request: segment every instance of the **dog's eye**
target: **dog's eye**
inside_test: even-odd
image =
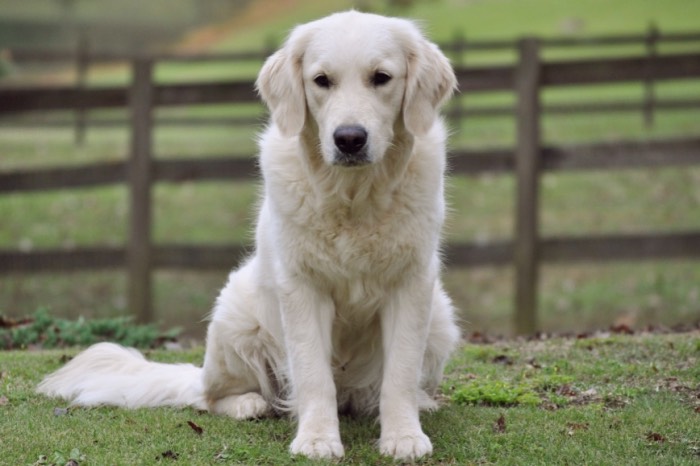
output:
[[[319,74],[321,75],[316,76],[313,80],[316,85],[322,88],[329,88],[331,84],[331,83],[327,76],[323,74]]]
[[[392,78],[391,76],[386,73],[377,71],[373,76],[372,75],[371,81],[374,86],[381,86],[389,82]]]

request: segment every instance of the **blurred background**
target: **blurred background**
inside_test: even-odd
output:
[[[631,65],[669,56],[682,58],[668,63],[692,63],[677,74],[683,79],[654,79],[655,74],[588,85],[551,86],[538,91],[543,113],[538,116],[541,146],[558,148],[603,146],[607,155],[626,154],[629,164],[612,170],[605,161],[577,170],[545,171],[539,178],[539,233],[542,238],[651,237],[653,241],[610,262],[600,253],[586,260],[545,261],[537,266],[537,329],[546,332],[581,332],[613,326],[632,329],[696,324],[700,319],[700,254],[696,232],[700,232],[700,76],[693,70],[700,51],[700,2],[687,0],[646,1],[632,0],[171,0],[31,0],[0,0],[0,262],[0,315],[23,316],[42,308],[61,316],[101,317],[132,314],[128,278],[120,252],[129,238],[131,209],[123,173],[109,182],[74,182],[59,188],[60,180],[33,187],[34,180],[84,170],[124,170],[135,143],[127,97],[136,57],[152,63],[152,84],[180,93],[202,88],[212,97],[217,83],[239,83],[249,93],[239,100],[230,93],[221,98],[173,97],[177,104],[154,107],[149,153],[155,161],[176,162],[254,160],[256,133],[265,122],[265,110],[252,97],[251,84],[264,58],[282,42],[290,27],[335,11],[351,8],[417,19],[431,39],[441,45],[459,70],[465,86],[447,109],[455,173],[449,180],[448,195],[453,210],[444,238],[451,243],[509,248],[516,235],[516,183],[511,158],[502,166],[493,160],[517,148],[516,93],[494,82],[518,67],[520,37],[538,38],[540,63],[592,63],[623,58]],[[244,254],[225,245],[250,245],[258,187],[254,171],[241,175],[202,177],[194,164],[182,174],[152,185],[151,236],[154,245],[205,245],[229,251],[225,260],[191,263],[187,260],[152,269],[151,319],[164,328],[182,326],[188,336],[203,337],[206,317],[231,265]],[[465,332],[504,335],[514,334],[515,274],[512,263],[497,254],[486,260],[453,260],[447,247],[446,285],[460,310]],[[76,267],[77,252],[93,247],[117,252],[117,259]],[[108,105],[93,105],[71,92],[113,90],[116,96]],[[487,168],[462,173],[458,153],[491,158]],[[54,257],[31,259],[46,251],[74,255],[70,267]],[[638,167],[630,147],[653,153]],[[673,162],[665,163],[657,155],[667,149]],[[662,253],[653,258],[656,245],[661,244]],[[611,257],[621,242],[612,243]],[[670,241],[653,243],[659,235]]]

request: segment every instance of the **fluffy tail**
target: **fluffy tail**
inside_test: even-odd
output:
[[[112,343],[100,343],[92,346],[78,355],[62,368],[46,377],[37,387],[37,392],[53,397],[59,397],[70,401],[75,405],[86,406],[109,405],[130,408],[165,406],[174,406],[178,407],[191,406],[197,409],[208,410],[204,398],[202,369],[190,364],[166,364],[147,361],[137,350],[120,346]]]

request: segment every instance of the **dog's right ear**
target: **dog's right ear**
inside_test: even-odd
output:
[[[268,58],[264,64],[257,78],[256,85],[259,94],[270,110],[272,120],[284,136],[294,136],[299,134],[304,126],[306,115],[306,103],[302,77],[303,48],[300,28],[297,28],[290,36],[283,47]]]

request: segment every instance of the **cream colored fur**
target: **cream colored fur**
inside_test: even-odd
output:
[[[106,343],[89,348],[40,384],[38,391],[83,405],[109,404],[132,408],[167,405],[192,406],[239,419],[260,417],[274,410],[288,410],[297,418],[298,430],[290,452],[314,458],[340,457],[345,453],[339,435],[338,410],[379,414],[381,426],[380,451],[398,459],[413,459],[432,453],[432,444],[419,425],[419,409],[436,407],[432,397],[440,381],[445,361],[459,338],[451,303],[441,286],[439,244],[445,209],[443,194],[446,132],[437,112],[457,84],[446,57],[409,21],[350,11],[296,27],[283,47],[268,59],[258,77],[258,91],[271,110],[272,122],[259,139],[264,189],[257,224],[255,253],[228,278],[212,313],[203,368],[149,363],[139,353]],[[367,134],[365,146],[356,155],[340,152],[335,138],[338,127],[362,127]]]

